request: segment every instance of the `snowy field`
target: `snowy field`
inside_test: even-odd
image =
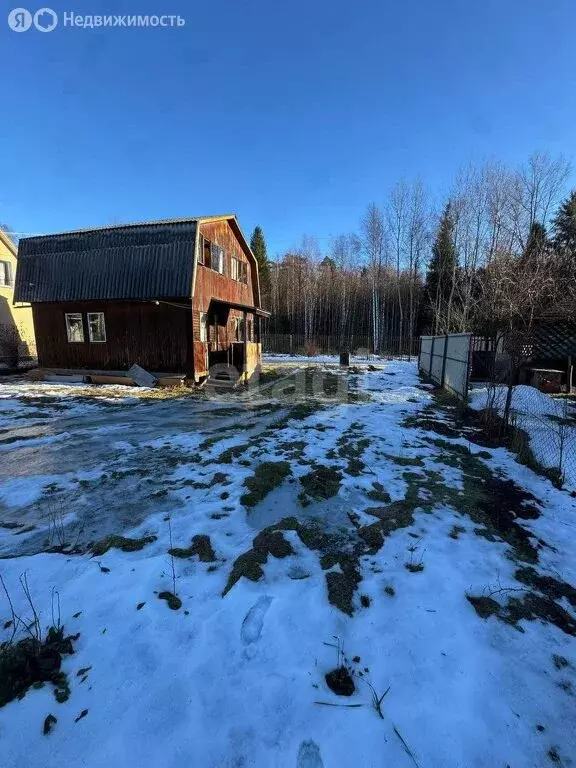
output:
[[[322,360],[307,371],[269,373],[266,385],[249,397],[159,396],[133,389],[0,381],[0,572],[18,616],[34,617],[18,578],[25,573],[42,629],[58,622],[58,604],[65,635],[72,635],[74,654],[61,657],[70,695],[58,704],[51,682],[0,708],[0,765],[13,768],[79,766],[198,768],[410,768],[539,768],[576,765],[576,499],[520,464],[504,448],[487,448],[474,426],[454,427],[452,408],[419,381],[415,363],[378,361],[379,370],[341,371]],[[327,685],[326,675],[341,665],[354,690],[339,696]],[[0,638],[10,640],[12,615],[8,600],[0,592]],[[42,731],[48,714],[54,717],[49,734]]]

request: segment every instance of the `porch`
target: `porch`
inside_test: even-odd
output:
[[[212,299],[205,317],[205,328],[200,327],[201,349],[195,341],[195,375],[197,379],[201,371],[211,379],[232,384],[242,381],[247,381],[258,372],[261,362],[261,319],[269,317],[270,313],[252,306],[220,300]]]

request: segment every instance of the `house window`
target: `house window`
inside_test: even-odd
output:
[[[68,343],[79,343],[84,342],[84,334],[82,314],[78,313],[66,313],[65,315]]]
[[[251,319],[247,320],[247,340],[248,342],[252,342],[254,341],[253,332],[253,322]]]
[[[235,323],[235,340],[239,342],[244,342],[244,318],[236,318]]]
[[[231,267],[232,278],[238,282],[247,283],[247,264],[239,259],[232,258],[232,269]]]
[[[216,244],[212,243],[210,249],[211,265],[212,269],[223,275],[225,274],[225,254],[224,249]]]
[[[88,313],[87,316],[90,342],[100,342],[98,343],[106,342],[106,335],[104,313],[99,312],[97,313]]]
[[[211,266],[211,257],[212,245],[210,241],[203,237],[202,238],[202,259],[201,263],[210,268]]]
[[[200,342],[208,342],[208,322],[207,313],[200,313]]]
[[[204,249],[205,241],[204,237],[201,235],[199,236],[198,251],[198,263],[200,264],[204,264],[205,259],[204,258]]]
[[[12,266],[10,262],[6,261],[0,261],[0,286],[12,287],[13,283]]]

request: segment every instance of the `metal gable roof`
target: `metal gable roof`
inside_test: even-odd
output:
[[[45,302],[54,301],[131,299],[138,300],[190,296],[198,218],[116,226],[21,239],[19,247],[19,258],[14,299],[18,302]]]

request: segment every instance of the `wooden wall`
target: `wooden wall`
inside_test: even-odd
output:
[[[257,279],[255,268],[245,252],[232,227],[227,220],[200,224],[200,233],[208,240],[222,247],[225,252],[225,274],[223,275],[202,264],[197,264],[193,301],[193,315],[192,320],[194,344],[194,365],[196,377],[207,374],[207,347],[212,351],[229,349],[234,340],[234,319],[243,317],[243,311],[230,309],[227,325],[221,325],[216,328],[210,327],[208,336],[209,340],[208,345],[200,341],[200,313],[207,312],[213,298],[228,302],[237,303],[253,306],[257,305],[257,299],[254,289]],[[247,264],[247,284],[231,280],[231,261],[233,257]]]
[[[150,371],[193,374],[191,326],[191,312],[189,308],[161,303],[157,305],[151,302],[95,301],[91,302],[40,303],[33,304],[33,312],[39,362],[40,367],[84,369],[126,370],[135,362]],[[106,342],[96,343],[89,341],[86,314],[90,312],[105,312]],[[69,312],[82,313],[84,322],[84,343],[70,343],[67,339],[65,316]],[[177,304],[184,305],[185,301],[174,299]]]
[[[196,313],[207,311],[211,298],[254,306],[255,298],[253,287],[256,281],[256,275],[253,267],[227,220],[209,223],[200,224],[200,233],[209,240],[224,248],[226,263],[225,275],[221,275],[208,267],[197,263],[194,298],[194,309]],[[231,260],[232,256],[248,264],[248,283],[244,284],[231,279]]]

